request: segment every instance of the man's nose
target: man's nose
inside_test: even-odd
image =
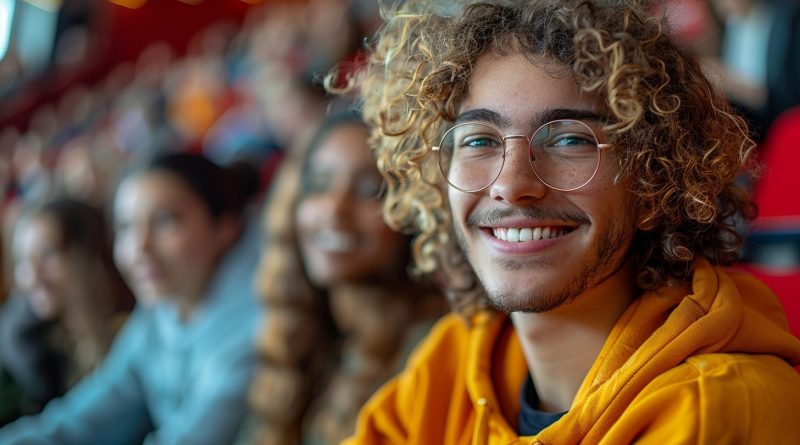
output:
[[[490,188],[490,197],[495,200],[505,202],[512,205],[521,206],[529,205],[543,197],[547,191],[547,186],[542,183],[535,174],[530,163],[529,145],[524,137],[506,138],[505,160],[499,176]]]

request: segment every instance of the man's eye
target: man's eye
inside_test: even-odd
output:
[[[463,147],[497,147],[502,145],[502,143],[496,140],[496,138],[484,135],[473,135],[464,137],[460,146]]]
[[[563,146],[586,145],[592,145],[592,142],[588,139],[582,136],[574,135],[562,135],[564,136],[559,136],[552,141],[551,146]]]
[[[563,155],[568,154],[574,155],[591,154],[597,152],[597,145],[592,137],[579,134],[563,134],[561,135],[555,135],[544,143],[542,149],[557,152]]]

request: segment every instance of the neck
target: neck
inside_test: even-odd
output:
[[[549,412],[563,412],[569,409],[583,381],[597,358],[606,339],[618,319],[636,297],[637,293],[632,264],[626,264],[614,275],[597,286],[586,291],[571,302],[549,312],[528,314],[512,313],[511,319],[519,336],[530,374],[540,402],[539,409]]]

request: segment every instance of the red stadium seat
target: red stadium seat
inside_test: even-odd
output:
[[[790,331],[800,338],[800,106],[783,113],[771,126],[760,149],[761,157],[765,170],[763,175],[754,188],[754,199],[759,208],[759,213],[748,239],[747,253],[740,267],[756,276],[769,286],[781,302],[785,310]]]
[[[754,198],[759,207],[759,214],[754,227],[756,231],[787,231],[800,232],[800,107],[795,107],[782,114],[770,128],[760,150],[765,169],[763,177],[757,183],[754,190]]]

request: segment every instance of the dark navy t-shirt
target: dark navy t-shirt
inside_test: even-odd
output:
[[[518,431],[521,436],[532,436],[537,434],[547,427],[559,420],[567,412],[553,413],[549,413],[536,409],[539,403],[538,396],[536,392],[530,376],[529,375],[522,386],[520,398],[521,408],[518,418]]]

